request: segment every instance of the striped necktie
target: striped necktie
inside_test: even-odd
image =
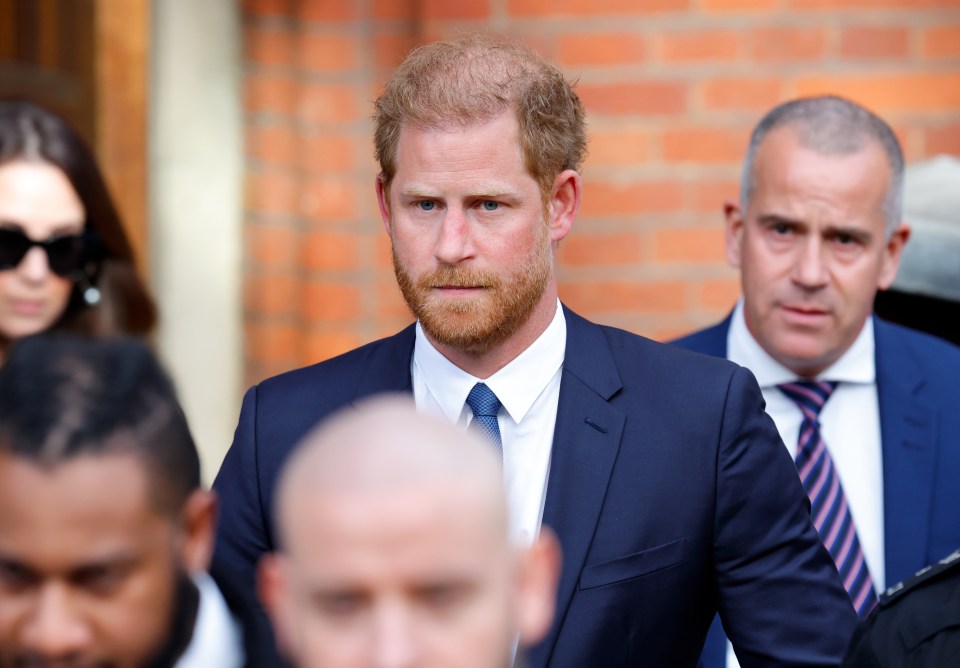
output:
[[[803,418],[801,424],[795,463],[803,486],[810,500],[812,520],[824,544],[834,561],[858,616],[865,617],[877,603],[877,598],[847,502],[834,464],[820,432],[819,413],[836,387],[837,382],[811,381],[798,381],[777,386],[801,409]]]
[[[502,457],[502,444],[497,415],[502,404],[492,390],[483,383],[476,383],[466,399],[466,403],[473,413],[473,420],[469,425],[487,441],[496,448],[497,454]]]

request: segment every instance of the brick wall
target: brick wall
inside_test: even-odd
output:
[[[584,203],[578,223],[559,251],[560,298],[585,316],[661,339],[721,317],[739,294],[736,274],[724,265],[721,202],[737,195],[739,165],[750,129],[766,109],[790,97],[823,92],[845,93],[891,121],[911,162],[942,152],[960,153],[960,0],[242,0],[244,18],[247,182],[244,262],[247,381],[319,360],[394,331],[412,320],[394,284],[387,240],[376,210],[370,116],[380,85],[412,45],[466,30],[486,30],[522,37],[574,78],[587,109],[591,145],[584,171]]]

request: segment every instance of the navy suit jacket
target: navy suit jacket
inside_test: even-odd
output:
[[[960,349],[943,340],[874,318],[876,374],[881,428],[884,513],[884,546],[886,581],[891,584],[909,577],[924,566],[936,562],[960,546]],[[726,358],[729,317],[723,322],[675,341],[675,345],[706,354]],[[725,642],[720,628],[712,628],[703,657],[703,668],[718,668],[725,665]]]
[[[838,665],[857,622],[839,578],[809,519],[808,502],[751,373],[735,365],[654,342],[620,330],[595,325],[566,310],[567,340],[543,522],[556,530],[564,553],[556,617],[548,636],[527,655],[532,668],[659,666],[677,668],[696,665],[708,626],[718,609],[745,656],[757,658],[754,665],[803,666]],[[289,450],[317,421],[360,398],[382,392],[411,392],[414,327],[314,366],[283,374],[247,391],[235,439],[215,483],[222,509],[215,560],[217,572],[237,579],[252,595],[256,560],[275,546],[271,504],[278,472]]]

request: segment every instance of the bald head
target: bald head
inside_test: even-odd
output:
[[[532,548],[513,546],[509,538],[508,513],[500,463],[490,446],[462,428],[435,417],[418,414],[410,398],[377,398],[337,414],[306,437],[285,464],[279,480],[275,506],[281,549],[260,564],[260,594],[271,615],[281,649],[300,667],[417,666],[421,668],[505,668],[510,665],[515,637],[525,646],[543,638],[552,618],[559,557],[556,544],[548,530]]]
[[[406,397],[391,396],[372,399],[337,414],[305,436],[285,465],[279,479],[275,506],[281,544],[287,549],[300,515],[325,500],[336,501],[340,513],[355,514],[365,508],[388,499],[413,495],[441,503],[468,504],[483,512],[493,530],[507,532],[507,512],[500,462],[490,447],[476,436],[441,419],[416,412],[412,400]]]

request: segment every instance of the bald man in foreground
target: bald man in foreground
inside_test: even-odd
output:
[[[262,558],[259,571],[259,591],[274,623],[280,649],[300,668],[404,667],[505,668],[511,665],[517,638],[522,647],[538,642],[552,623],[560,553],[553,535],[546,528],[531,548],[520,548],[511,543],[501,464],[488,444],[438,418],[417,413],[410,398],[380,397],[336,415],[306,436],[283,467],[274,505],[280,536],[280,552]]]

